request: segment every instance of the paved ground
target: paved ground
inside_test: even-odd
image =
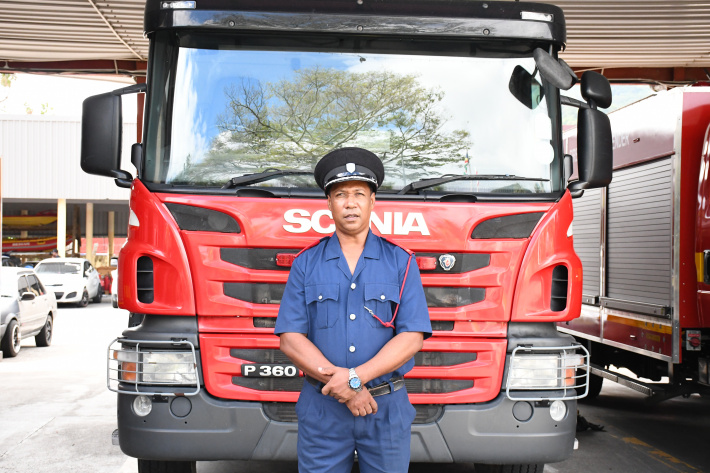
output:
[[[112,308],[106,296],[105,302],[82,308],[61,307],[55,326],[55,337],[51,348],[36,348],[33,339],[25,340],[18,358],[0,360],[0,473],[30,473],[63,471],[81,473],[133,473],[137,471],[136,461],[123,455],[117,447],[111,445],[110,434],[116,427],[114,394],[105,387],[106,351],[107,344],[120,333],[127,324],[127,312]],[[710,448],[706,445],[710,434],[710,400],[697,397],[674,399],[652,407],[646,406],[643,396],[607,381],[597,402],[580,404],[580,412],[589,422],[605,425],[605,432],[587,431],[578,433],[579,448],[568,461],[545,466],[545,473],[593,473],[612,472],[685,473],[710,472]],[[297,467],[292,463],[234,462],[199,462],[198,473],[297,473]],[[439,465],[423,464],[410,467],[410,473],[438,472],[443,473],[473,472],[472,465]]]

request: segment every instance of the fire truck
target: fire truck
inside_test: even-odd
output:
[[[575,247],[584,267],[583,304],[580,318],[559,324],[560,331],[573,335],[590,350],[592,364],[589,397],[598,395],[604,378],[617,382],[649,396],[650,403],[676,396],[709,392],[708,366],[710,350],[707,340],[710,335],[710,224],[708,167],[709,161],[710,88],[703,86],[686,86],[664,91],[611,113],[614,154],[613,182],[607,188],[590,190],[574,201],[575,223]],[[566,137],[571,152],[575,146],[575,131]]]
[[[611,134],[608,117],[599,110],[612,102],[608,80],[588,71],[580,79],[583,102],[563,95],[578,79],[557,54],[566,46],[564,12],[551,5],[519,2],[320,0],[293,2],[274,0],[147,1],[144,30],[151,43],[146,82],[86,99],[83,105],[81,167],[86,172],[109,177],[131,190],[128,238],[120,253],[118,304],[140,322],[126,329],[108,348],[108,388],[118,393],[118,442],[124,453],[138,459],[139,472],[193,471],[197,460],[295,460],[298,428],[294,406],[305,378],[281,352],[273,329],[290,267],[298,251],[335,230],[323,194],[312,179],[313,166],[327,151],[345,146],[365,147],[380,156],[387,171],[371,221],[372,231],[416,252],[433,328],[404,383],[417,413],[412,429],[412,462],[472,462],[510,471],[542,471],[543,464],[567,459],[575,446],[576,400],[586,392],[588,359],[585,348],[557,330],[555,324],[579,317],[582,294],[582,265],[573,248],[572,194],[607,185],[611,178]],[[142,140],[130,148],[135,177],[121,165],[122,95],[146,94]],[[578,180],[568,184],[573,160],[562,152],[561,104],[579,109]],[[397,304],[397,290],[384,300],[375,304]],[[363,309],[358,323],[371,323]]]

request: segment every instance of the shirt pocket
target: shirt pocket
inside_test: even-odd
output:
[[[333,326],[337,320],[338,316],[338,306],[339,284],[317,284],[313,285],[309,285],[305,287],[305,294],[311,320],[315,320],[315,326],[320,329],[328,328]]]
[[[369,283],[364,285],[365,306],[381,319],[381,321],[386,323],[391,321],[395,309],[400,300],[400,286],[395,284]],[[372,327],[380,328],[387,328],[379,321],[368,312],[367,317]]]

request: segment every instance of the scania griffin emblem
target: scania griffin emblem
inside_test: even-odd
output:
[[[446,271],[450,271],[453,267],[455,263],[456,260],[454,256],[449,254],[444,254],[446,255],[441,255],[439,258],[439,262],[442,268]]]

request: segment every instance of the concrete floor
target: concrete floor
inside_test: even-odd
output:
[[[123,455],[119,448],[111,444],[111,433],[116,428],[115,395],[107,390],[105,382],[106,349],[110,341],[121,333],[127,322],[127,312],[112,308],[107,296],[102,303],[83,308],[61,307],[55,325],[55,335],[51,348],[36,348],[33,339],[26,339],[18,357],[0,361],[0,473],[28,473],[66,471],[81,473],[133,473],[137,471],[137,461]],[[567,461],[546,466],[545,473],[591,473],[614,472],[685,473],[710,472],[710,449],[706,446],[710,433],[710,400],[695,396],[670,400],[652,407],[645,405],[643,396],[607,381],[597,401],[579,404],[580,412],[588,421],[606,426],[604,432],[588,431],[578,433],[579,448]],[[198,473],[297,473],[295,463],[234,462],[198,462]],[[420,464],[411,466],[410,472],[421,473],[435,471],[440,473],[473,472],[473,465],[442,465]]]

